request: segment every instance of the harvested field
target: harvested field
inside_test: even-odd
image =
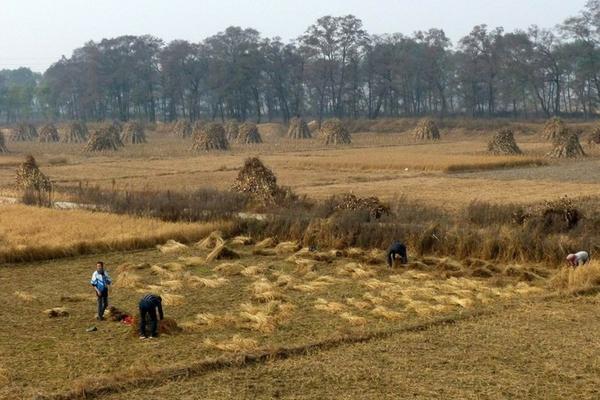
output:
[[[0,292],[0,300],[13,311],[0,329],[0,336],[11,335],[12,340],[0,342],[4,368],[9,372],[10,380],[3,392],[28,397],[34,392],[46,394],[85,390],[92,396],[96,388],[114,388],[115,379],[126,384],[118,390],[139,388],[141,376],[161,376],[170,369],[212,362],[206,357],[234,357],[248,353],[259,354],[279,348],[301,356],[303,346],[314,346],[314,353],[327,348],[335,349],[347,343],[378,341],[398,331],[445,318],[460,318],[527,300],[533,301],[545,293],[545,280],[524,283],[505,275],[501,287],[492,280],[468,277],[468,267],[462,267],[467,275],[459,278],[440,275],[436,271],[390,270],[381,264],[365,267],[341,256],[332,262],[317,262],[312,272],[299,272],[296,263],[282,258],[264,258],[250,254],[253,246],[237,247],[242,257],[235,262],[244,267],[225,266],[222,261],[195,264],[187,261],[207,256],[208,250],[189,248],[178,254],[152,251],[111,253],[38,263],[29,267],[22,265],[9,266],[0,270],[0,280],[11,282],[11,291]],[[175,321],[182,331],[161,337],[154,343],[142,342],[131,336],[130,328],[118,322],[98,322],[93,319],[95,308],[93,295],[87,283],[97,259],[102,259],[117,282],[111,293],[111,303],[123,312],[135,312],[137,299],[149,290],[165,296],[165,315]],[[53,319],[38,318],[44,310],[67,306],[69,315]],[[67,301],[67,294],[87,292],[90,299],[81,301]],[[38,359],[53,360],[51,370],[44,363],[32,364],[27,360],[35,354]],[[31,277],[43,273],[48,279],[36,280]],[[89,326],[97,326],[97,332],[85,332]],[[94,345],[100,340],[111,345],[99,347]],[[145,354],[143,362],[137,356],[141,351]],[[37,346],[41,337],[45,346]],[[200,295],[202,302],[192,301]],[[33,332],[37,339],[30,340]]]

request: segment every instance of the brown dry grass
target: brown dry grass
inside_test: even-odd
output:
[[[188,242],[197,240],[216,228],[227,225],[218,223],[195,224],[187,223],[170,223],[148,218],[140,218],[79,210],[57,210],[17,205],[2,205],[0,209],[0,261],[8,262],[30,260],[36,260],[92,253],[97,252],[146,248],[171,239]]]

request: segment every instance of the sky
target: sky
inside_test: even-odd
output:
[[[477,24],[486,24],[491,27],[502,26],[508,31],[533,25],[550,28],[579,13],[587,0],[20,0],[0,0],[0,69],[24,66],[41,72],[64,55],[69,57],[74,49],[80,47],[87,41],[129,34],[135,35],[150,34],[161,38],[167,42],[176,39],[198,42],[232,25],[257,29],[265,37],[279,36],[287,41],[298,37],[321,16],[328,15],[338,16],[352,14],[361,19],[367,31],[372,34],[397,33],[410,34],[415,31],[442,28],[455,44]]]

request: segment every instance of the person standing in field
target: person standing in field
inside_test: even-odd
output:
[[[96,271],[92,274],[91,284],[95,289],[97,297],[98,308],[97,311],[97,320],[103,320],[104,313],[108,305],[108,296],[109,286],[113,283],[108,273],[104,268],[104,264],[102,261],[98,261],[96,265]]]
[[[572,267],[576,267],[581,265],[585,265],[589,260],[589,254],[585,251],[580,251],[578,252],[569,254],[566,258],[567,265]]]
[[[401,263],[404,264],[408,263],[406,247],[407,246],[397,241],[392,244],[388,250],[386,259],[389,267],[394,267],[394,262],[396,258],[400,259]]]
[[[139,335],[140,339],[147,339],[146,330],[147,318],[149,318],[151,323],[151,334],[150,338],[154,338],[158,336],[158,326],[157,309],[160,320],[164,319],[162,304],[162,299],[160,296],[153,294],[147,294],[140,300],[139,304],[140,320]]]

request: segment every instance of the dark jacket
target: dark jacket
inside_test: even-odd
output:
[[[406,246],[396,240],[388,250],[386,259],[389,266],[392,266],[393,260],[397,254],[398,255],[399,255],[403,263],[405,263],[408,261],[407,256]]]
[[[139,305],[140,310],[151,310],[154,308],[158,308],[159,316],[161,320],[164,318],[162,306],[162,297],[152,294],[147,294],[140,300]]]

